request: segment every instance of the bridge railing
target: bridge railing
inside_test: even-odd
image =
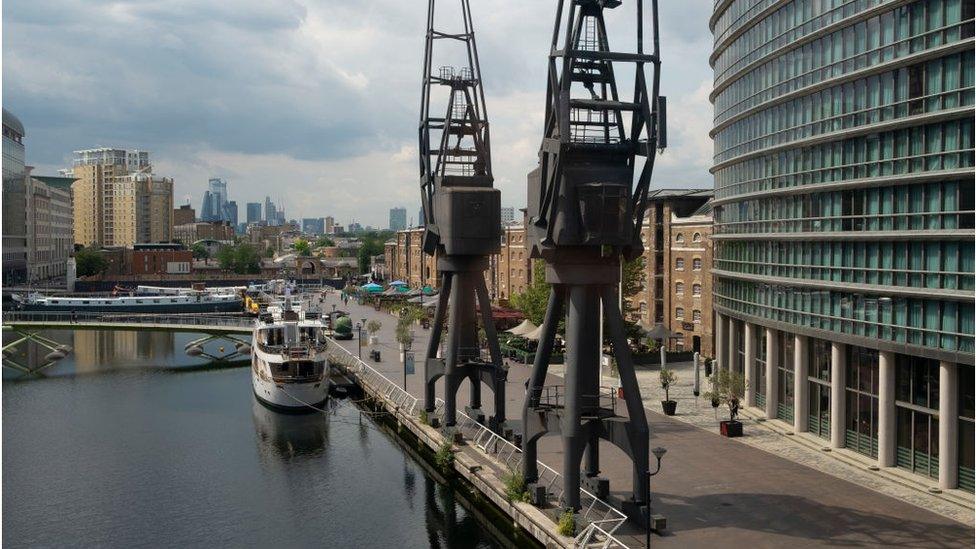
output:
[[[190,327],[222,327],[249,328],[253,326],[254,320],[248,317],[216,314],[209,314],[203,315],[190,313],[182,314],[155,314],[133,313],[47,312],[27,311],[5,311],[2,316],[3,324],[23,323],[78,324],[145,324],[176,325]]]

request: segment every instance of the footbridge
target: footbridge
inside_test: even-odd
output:
[[[254,319],[236,314],[146,314],[124,313],[100,313],[38,312],[10,311],[2,314],[2,329],[24,329],[32,330],[49,329],[99,329],[198,332],[213,334],[250,334],[254,324]]]
[[[48,330],[95,330],[164,331],[200,333],[201,337],[189,342],[184,349],[188,355],[208,359],[214,363],[242,358],[250,353],[249,338],[239,336],[252,333],[254,319],[236,314],[163,314],[42,312],[8,311],[2,314],[2,330],[17,334],[15,339],[3,345],[2,367],[32,375],[38,374],[71,352],[73,348],[44,336],[41,332]],[[27,343],[34,343],[50,351],[39,365],[32,367],[15,359],[15,349]],[[219,346],[214,353],[207,350],[209,342],[217,342]]]

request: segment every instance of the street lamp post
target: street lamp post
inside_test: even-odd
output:
[[[650,517],[650,478],[660,472],[662,459],[668,450],[662,447],[654,447],[651,451],[655,457],[657,462],[656,470],[653,472],[648,471],[646,475],[646,533],[645,548],[650,549],[651,522]]]
[[[358,335],[358,355],[361,362],[362,359],[362,328],[363,324],[358,322],[356,326]]]
[[[405,392],[407,389],[407,355],[411,352],[412,342],[414,335],[414,331],[409,329],[409,336],[406,341],[403,345],[404,350],[403,359],[403,388]]]

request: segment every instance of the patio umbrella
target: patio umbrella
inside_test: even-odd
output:
[[[433,289],[430,285],[425,285],[421,290],[422,293],[426,295],[433,295],[437,293],[437,290]]]
[[[390,283],[389,286],[406,286],[409,285],[405,282],[401,280],[397,280]]]
[[[361,285],[361,289],[367,292],[371,293],[375,293],[383,291],[383,287],[378,284],[373,283],[369,283],[362,286]]]
[[[543,336],[544,326],[540,326],[535,329],[521,336],[528,340],[537,341]],[[562,339],[562,335],[556,334],[556,337]]]
[[[529,320],[525,319],[522,323],[506,331],[509,333],[520,336],[535,331],[538,327]]]
[[[676,337],[676,333],[672,332],[662,324],[657,324],[650,330],[646,331],[646,336],[654,340],[665,340],[674,337]]]

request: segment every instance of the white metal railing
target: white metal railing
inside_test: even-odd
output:
[[[587,545],[579,545],[579,540],[586,534],[587,543],[591,543],[595,540],[613,540],[614,544],[599,546],[604,547],[627,547],[611,536],[626,521],[628,516],[581,487],[580,492],[581,498],[580,523],[584,525],[576,546],[583,547]],[[511,470],[518,471],[522,463],[522,450],[515,445],[461,411],[457,411],[458,421],[456,428],[480,450],[487,455],[499,461]],[[539,476],[536,483],[546,487],[547,502],[555,506],[559,505],[563,494],[562,475],[541,461],[537,461]],[[435,407],[435,417],[441,417],[444,401],[438,398]]]
[[[182,314],[150,314],[136,313],[128,314],[106,313],[92,313],[13,311],[8,311],[3,313],[2,319],[4,324],[22,322],[69,324],[95,324],[116,325],[121,323],[132,324],[147,324],[174,325],[190,327],[218,327],[251,328],[255,322],[252,318],[239,316],[235,313],[226,315],[212,314],[203,315],[190,313]]]
[[[626,515],[581,487],[581,508],[579,520],[583,527],[576,539],[576,546],[581,547],[627,548],[625,544],[613,537],[613,533],[627,521]],[[421,400],[405,391],[401,387],[360,359],[350,351],[330,338],[330,358],[340,362],[354,371],[361,382],[371,386],[372,390],[392,405],[414,416],[419,415]],[[519,471],[523,456],[520,448],[461,411],[457,411],[458,422],[456,427],[471,444],[483,453],[513,471]],[[557,507],[563,494],[562,475],[541,461],[537,461],[539,476],[537,483],[546,487],[547,502]],[[432,417],[441,418],[443,413],[444,400],[436,398]]]
[[[599,548],[604,549],[621,548],[628,549],[627,545],[601,527],[598,522],[590,522],[575,539],[575,543],[576,547],[591,549],[595,549]]]
[[[353,370],[362,383],[370,386],[376,394],[398,409],[404,410],[408,415],[414,415],[419,412],[417,405],[418,399],[385,376],[364,362],[332,338],[328,338],[329,344],[329,358],[338,361]]]

